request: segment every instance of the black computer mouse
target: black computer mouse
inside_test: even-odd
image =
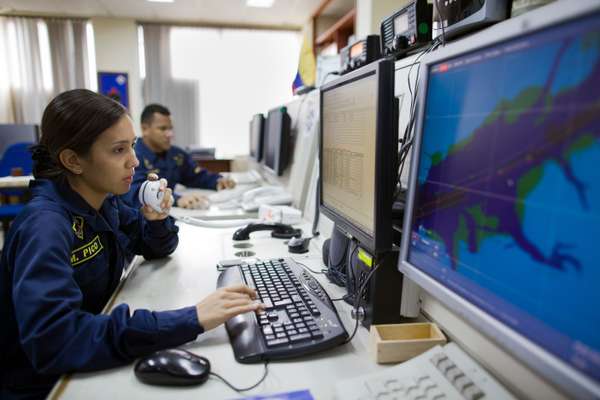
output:
[[[313,237],[308,237],[304,238],[300,237],[292,237],[288,242],[288,249],[290,253],[294,253],[298,254],[305,253],[309,251],[309,247],[310,241]]]
[[[181,349],[168,349],[159,351],[139,360],[135,366],[135,374],[138,379],[145,383],[155,385],[174,385],[181,386],[202,384],[208,379],[210,372],[210,362],[205,358]]]

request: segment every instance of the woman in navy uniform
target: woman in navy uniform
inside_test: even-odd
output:
[[[78,89],[62,93],[49,103],[42,118],[42,139],[33,152],[35,180],[30,183],[32,199],[14,221],[6,238],[0,265],[0,399],[44,398],[62,373],[98,370],[121,365],[157,350],[180,345],[217,326],[233,316],[258,309],[255,292],[243,285],[218,290],[194,306],[168,311],[130,310],[126,304],[117,305],[108,315],[101,312],[119,282],[123,269],[134,253],[149,259],[168,256],[178,245],[177,228],[168,213],[172,200],[166,181],[162,181],[164,213],[159,213],[147,206],[139,210],[126,206],[118,196],[128,191],[138,162],[134,152],[135,136],[131,119],[119,103],[90,91]]]

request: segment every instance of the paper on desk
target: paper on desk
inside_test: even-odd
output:
[[[299,390],[301,391],[285,392],[276,394],[268,395],[262,395],[251,397],[244,397],[243,400],[314,400],[314,398],[311,394],[309,390]]]

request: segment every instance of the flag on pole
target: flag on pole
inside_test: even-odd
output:
[[[316,65],[311,42],[306,34],[304,36],[299,61],[298,70],[292,85],[292,88],[294,95],[299,88],[307,86],[313,86],[315,83]]]

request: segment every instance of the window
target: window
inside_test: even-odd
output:
[[[236,29],[198,28],[173,27],[171,33],[171,62],[172,74],[174,78],[198,80],[199,86],[199,111],[200,131],[197,136],[199,144],[205,147],[216,147],[218,157],[229,157],[249,153],[249,122],[255,113],[265,113],[271,108],[288,102],[292,96],[292,83],[297,70],[301,41],[300,32]]]

